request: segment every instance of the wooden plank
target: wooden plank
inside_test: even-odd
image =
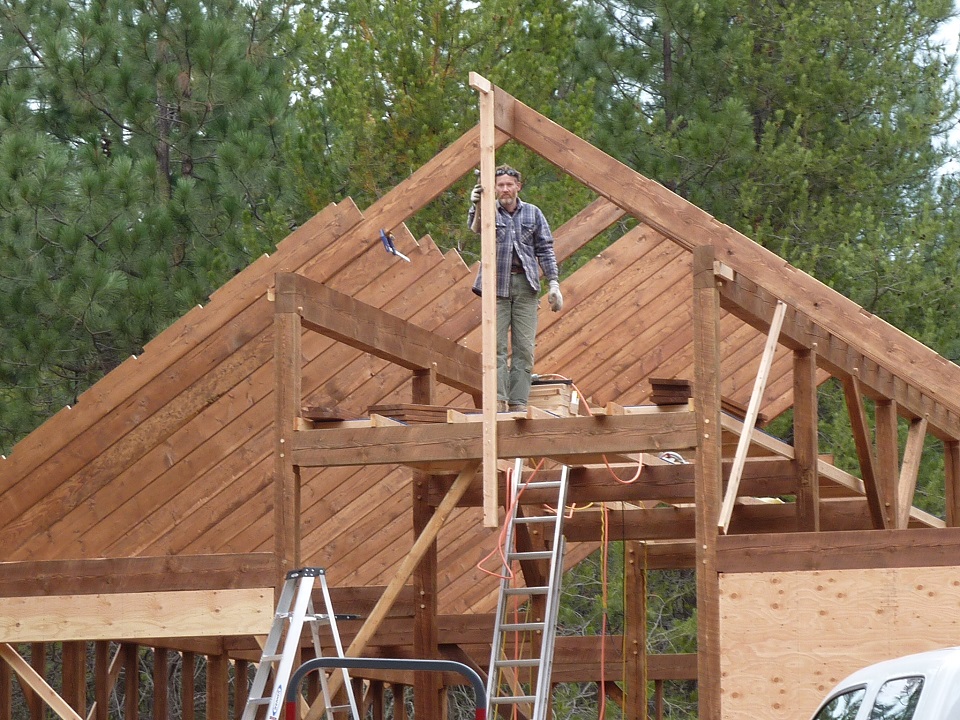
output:
[[[301,483],[300,470],[294,463],[288,449],[295,432],[302,402],[301,320],[295,308],[291,308],[280,301],[281,293],[278,297],[274,324],[275,370],[275,401],[276,413],[274,425],[274,552],[277,560],[275,586],[276,600],[287,574],[300,566],[301,549],[300,538],[301,509],[300,504]],[[277,274],[277,280],[290,277]]]
[[[130,593],[12,598],[0,599],[0,642],[20,642],[123,639],[150,637],[195,637],[247,634],[265,634],[269,630],[273,614],[273,587],[256,589]]]
[[[499,526],[497,490],[497,441],[496,418],[498,406],[497,353],[496,345],[497,265],[495,169],[495,120],[496,106],[492,83],[475,72],[470,72],[470,86],[479,92],[480,136],[480,181],[483,191],[478,209],[481,216],[480,228],[481,242],[481,269],[487,271],[482,273],[481,284],[482,373],[483,441],[483,482],[484,492],[483,521],[485,527],[493,528]]]
[[[926,433],[927,423],[926,418],[919,418],[913,420],[910,424],[897,486],[898,497],[897,504],[897,518],[896,529],[907,529],[910,517],[910,510],[913,505],[913,501]]]
[[[779,302],[771,324],[757,374],[756,379],[744,422],[745,427],[755,427],[760,405],[774,355],[786,307],[785,303]],[[730,521],[739,488],[740,479],[750,442],[750,434],[744,433],[740,438],[718,518],[719,528],[726,534]]]
[[[794,351],[793,373],[794,377],[794,412],[793,416],[794,448],[797,466],[797,482],[796,503],[798,528],[804,531],[816,531],[820,529],[819,506],[820,502],[818,466],[818,409],[816,375],[816,355],[814,351],[804,349]]]
[[[25,686],[30,688],[56,715],[64,720],[82,720],[81,716],[76,713],[31,666],[27,663],[23,659],[9,643],[0,643],[0,659],[6,662],[17,675]]]
[[[713,273],[714,249],[708,246],[695,249],[693,259],[694,396],[697,422],[696,505],[696,546],[697,626],[698,716],[703,720],[721,720],[720,622],[717,571],[718,512],[722,491],[720,406],[719,295]]]
[[[166,590],[200,590],[233,589],[270,586],[274,578],[274,564],[272,553],[237,554],[95,559],[0,563],[0,597],[29,597],[37,595],[79,595],[102,593],[106,587],[115,592],[132,593]]]
[[[506,421],[498,424],[498,455],[505,458],[551,456],[573,459],[579,453],[620,453],[677,450],[687,450],[695,444],[693,413],[688,411],[655,415],[628,415],[616,417],[576,417],[541,420]],[[474,422],[456,424],[341,430],[310,430],[298,432],[292,443],[293,462],[301,466],[322,466],[408,463],[475,460],[481,457],[480,433]]]

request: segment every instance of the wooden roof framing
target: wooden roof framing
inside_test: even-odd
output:
[[[439,473],[479,458],[479,425],[471,422],[314,429],[276,411],[283,398],[367,417],[370,406],[411,402],[413,371],[434,372],[436,405],[471,407],[481,388],[479,302],[469,289],[475,274],[455,252],[442,253],[429,236],[414,240],[404,223],[474,169],[479,155],[479,129],[474,127],[362,213],[349,199],[326,208],[217,291],[206,306],[195,308],[20,443],[0,466],[0,643],[13,640],[8,624],[30,596],[186,592],[271,588],[278,572],[278,539],[295,533],[301,562],[324,567],[341,597],[370,597],[389,583],[413,542],[411,468]],[[590,464],[574,470],[571,500],[629,502],[611,525],[611,537],[649,541],[647,567],[693,565],[699,466],[657,462],[660,449],[697,447],[697,420],[692,410],[653,414],[638,411],[650,396],[650,376],[695,378],[693,255],[712,248],[716,262],[704,268],[719,304],[716,380],[720,393],[746,406],[777,300],[788,306],[759,411],[772,418],[793,405],[796,388],[807,394],[831,374],[847,384],[853,416],[862,396],[882,404],[875,448],[864,430],[863,480],[840,471],[799,443],[795,449],[755,432],[739,493],[746,498],[797,494],[817,510],[808,516],[792,505],[738,503],[716,567],[734,564],[725,548],[746,547],[768,532],[944,525],[910,506],[919,445],[926,430],[945,442],[948,526],[957,524],[960,459],[960,368],[657,184],[626,167],[495,87],[497,146],[513,140],[537,153],[597,193],[594,202],[556,229],[556,249],[561,262],[627,214],[641,222],[563,281],[565,311],[540,315],[536,371],[569,377],[603,416],[524,420],[500,425],[502,455],[533,453],[567,458],[602,453],[648,453],[642,482],[619,486]],[[493,546],[496,534],[482,527],[479,487],[469,489],[438,537],[436,565],[440,636],[451,645],[460,614],[490,612],[497,590],[476,564]],[[296,430],[284,450],[301,470],[297,505],[278,488],[278,423]],[[596,547],[600,517],[586,512],[569,522],[572,562]],[[233,635],[216,630],[216,642],[237,657],[256,657],[247,626]],[[298,315],[296,355],[284,356],[275,322],[278,312]],[[913,424],[911,451],[901,462],[890,438],[898,416]],[[379,229],[391,229],[410,264],[385,254],[378,240]],[[442,475],[429,481],[425,496],[436,506],[452,480]],[[378,643],[394,644],[404,625],[386,621]],[[743,427],[724,415],[723,440],[734,444]],[[199,633],[191,647],[210,647]],[[141,637],[162,637],[152,626]],[[559,663],[565,678],[576,669]]]

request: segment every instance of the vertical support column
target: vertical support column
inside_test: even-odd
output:
[[[886,527],[895,528],[899,517],[898,498],[898,483],[900,462],[899,451],[897,403],[890,399],[875,400],[875,436],[877,461],[876,480],[883,507]]]
[[[47,647],[45,643],[39,642],[35,642],[30,644],[30,665],[35,672],[46,681],[46,654]],[[45,711],[45,707],[42,698],[36,693],[31,691],[27,696],[27,701],[30,713],[31,720],[43,720]]]
[[[243,714],[249,697],[249,683],[248,676],[250,664],[247,660],[237,659],[234,663],[234,681],[235,685],[234,698],[234,720],[241,720]]]
[[[226,655],[207,655],[206,692],[207,696],[206,711],[206,720],[228,720],[229,712],[229,663]]]
[[[0,718],[12,718],[12,702],[13,688],[12,686],[13,674],[10,667],[6,662],[0,661]]]
[[[816,349],[805,349],[793,352],[793,379],[794,401],[793,411],[794,445],[798,476],[798,482],[796,506],[798,529],[807,532],[815,532],[820,530],[819,507],[818,446],[818,407],[816,377]]]
[[[169,720],[169,705],[168,701],[169,689],[169,652],[167,648],[155,648],[153,663],[153,715],[151,720]],[[239,678],[237,687],[239,688]]]
[[[470,72],[469,85],[480,92],[480,178],[483,189],[480,206],[481,220],[481,290],[482,310],[481,329],[482,333],[483,455],[483,522],[485,527],[498,527],[497,440],[497,419],[496,300],[497,268],[496,259],[495,192],[495,111],[493,85],[477,73]]]
[[[960,527],[960,441],[952,440],[943,443],[944,447],[945,479],[945,506],[946,526],[951,527]]]
[[[277,275],[274,330],[275,334],[276,411],[275,432],[275,553],[278,565],[277,596],[288,572],[300,566],[300,469],[292,463],[287,446],[292,439],[301,413],[301,322],[298,291],[294,283],[295,276]]]
[[[124,712],[123,716],[125,720],[137,720],[139,716],[139,686],[140,678],[139,655],[139,646],[134,643],[122,643],[124,678]]]
[[[107,720],[109,712],[109,695],[111,687],[109,650],[109,641],[96,641],[94,649],[94,701],[95,709],[94,716],[95,720]]]
[[[647,576],[643,545],[636,541],[625,541],[624,546],[626,555],[624,567],[625,577],[625,606],[624,610],[625,662],[624,680],[626,700],[624,711],[624,720],[646,720],[647,680],[646,674],[647,662],[646,642],[647,632],[646,616],[647,606]]]
[[[719,582],[717,570],[718,521],[721,501],[722,471],[720,414],[721,408],[719,334],[719,294],[714,275],[714,251],[712,245],[693,249],[694,401],[697,419],[698,443],[695,473],[696,575],[698,624],[698,717],[702,720],[721,720],[719,609]]]
[[[181,687],[182,709],[182,720],[195,720],[195,706],[194,702],[195,694],[195,679],[196,657],[194,653],[185,651],[182,655],[182,682]]]
[[[415,568],[413,579],[415,598],[414,621],[414,658],[439,658],[437,624],[437,542],[435,537]],[[414,717],[440,718],[445,696],[440,678],[436,673],[420,673],[414,674]],[[430,475],[414,470],[411,484],[413,495],[413,523],[414,537],[421,537],[434,513],[434,509],[428,503]],[[436,404],[436,364],[432,368],[415,372],[413,380],[413,403],[418,404]]]
[[[61,697],[81,716],[86,716],[86,643],[82,641],[62,642],[63,659],[62,670],[62,682]]]

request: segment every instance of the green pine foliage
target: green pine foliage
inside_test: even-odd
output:
[[[267,246],[264,231],[285,181],[278,159],[290,112],[279,40],[285,27],[285,8],[267,2],[251,5],[233,0],[148,2],[111,0],[84,3],[65,0],[0,0],[0,257],[0,312],[5,319],[0,337],[0,451],[8,451],[14,442],[131,354],[139,354],[149,339],[228,279]]]

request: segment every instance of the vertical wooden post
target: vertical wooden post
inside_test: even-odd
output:
[[[700,720],[721,720],[719,609],[719,584],[717,568],[718,521],[721,500],[722,472],[720,413],[721,409],[719,335],[719,294],[714,275],[714,251],[712,245],[694,248],[693,255],[694,401],[697,418],[698,438],[697,459],[695,471],[696,529],[696,572],[698,627],[698,716]]]
[[[301,323],[299,299],[294,276],[278,274],[275,302],[275,370],[276,376],[275,467],[275,553],[278,565],[277,596],[288,572],[300,566],[300,470],[292,462],[287,446],[292,439],[301,411]]]
[[[30,650],[30,665],[35,672],[42,678],[46,680],[46,653],[47,647],[45,643],[39,642],[31,643]],[[31,720],[43,720],[45,711],[42,699],[37,693],[31,692],[28,696],[28,704]]]
[[[154,648],[153,673],[153,715],[151,720],[169,720],[169,705],[168,701],[169,689],[169,650],[165,648]]]
[[[136,643],[126,643],[122,644],[124,676],[124,720],[136,720],[139,716],[139,685],[140,681],[139,648]]]
[[[647,605],[647,576],[644,558],[644,549],[642,544],[636,541],[628,541],[623,544],[626,555],[624,567],[625,603],[624,613],[625,665],[624,683],[626,699],[624,711],[624,720],[645,720],[647,701],[647,679],[646,675],[647,661],[646,645],[647,629],[646,617]]]
[[[437,563],[438,545],[435,537],[415,568],[413,580],[415,602],[414,617],[414,657],[425,659],[438,658],[437,601]],[[444,695],[438,674],[421,672],[414,675],[414,717],[440,718]],[[429,494],[430,475],[414,470],[411,485],[413,496],[412,500],[414,537],[420,537],[435,512],[428,502]],[[429,369],[416,372],[413,379],[413,403],[433,405],[436,401],[436,365]]]
[[[86,643],[81,641],[62,642],[63,659],[62,672],[62,687],[61,694],[64,700],[81,716],[86,716]]]
[[[795,458],[797,464],[798,482],[796,506],[798,530],[810,532],[819,531],[819,507],[818,448],[818,408],[816,378],[816,350],[803,350],[794,351],[793,366],[794,411],[793,418]]]
[[[94,716],[95,720],[107,720],[109,713],[110,673],[109,641],[96,641],[94,651],[94,697],[95,709]]]
[[[901,466],[901,471],[898,482],[897,499],[898,514],[896,527],[900,529],[908,528],[922,455],[928,420],[924,417],[911,420]]]
[[[206,691],[207,696],[206,711],[206,720],[228,720],[229,712],[229,662],[225,654],[207,656]]]
[[[495,113],[493,85],[479,74],[471,72],[469,76],[470,85],[480,93],[480,178],[483,191],[480,204],[481,220],[482,363],[483,373],[482,386],[483,398],[483,522],[485,527],[498,527],[497,442],[496,420],[497,406],[496,311],[496,287],[497,281],[495,207]]]
[[[945,483],[945,504],[946,526],[951,527],[960,527],[960,440],[944,441]]]
[[[196,658],[194,653],[185,651],[182,655],[181,693],[182,705],[181,712],[182,720],[195,720],[195,706],[194,702],[195,694],[195,674]]]
[[[234,683],[235,687],[234,696],[234,720],[241,720],[243,714],[249,697],[249,690],[248,671],[250,664],[247,660],[236,660],[234,664]]]
[[[900,462],[899,453],[898,422],[897,403],[889,399],[875,400],[875,434],[877,465],[876,480],[883,505],[883,511],[887,527],[895,528],[900,513],[898,506],[898,483]]]
[[[13,674],[10,667],[6,662],[0,661],[0,718],[12,718]]]

